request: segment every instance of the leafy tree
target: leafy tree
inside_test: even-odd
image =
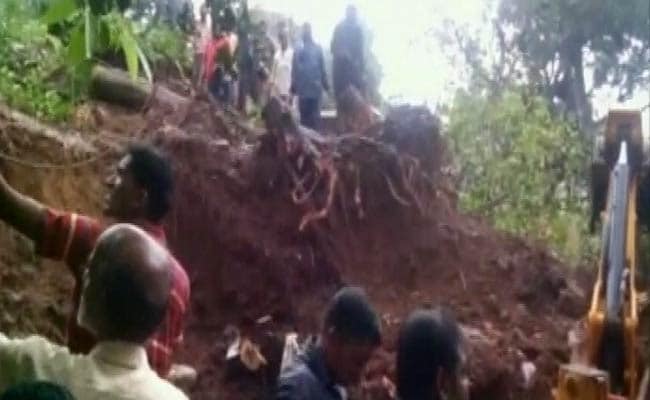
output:
[[[167,77],[170,74],[185,74],[185,72],[191,70],[193,59],[192,49],[187,46],[187,35],[175,24],[161,23],[139,32],[137,36],[141,45],[143,51],[151,66],[154,75],[162,74]]]
[[[588,158],[591,139],[577,132],[593,133],[592,92],[606,84],[618,89],[622,101],[650,82],[650,39],[647,22],[648,0],[617,1],[613,0],[494,0],[494,13],[485,19],[492,34],[487,42],[483,31],[447,23],[438,35],[444,45],[453,46],[457,66],[465,67],[469,77],[468,90],[457,94],[449,114],[449,131],[460,170],[461,205],[468,210],[484,215],[499,228],[549,241],[565,254],[576,257],[585,254],[579,244],[593,245],[586,232]]]
[[[502,0],[499,10],[499,18],[504,25],[516,29],[512,38],[522,56],[531,82],[539,83],[548,91],[547,96],[554,96],[563,100],[569,109],[575,112],[583,126],[588,127],[592,117],[585,80],[585,66],[591,64],[595,89],[607,83],[620,88],[620,100],[629,98],[636,88],[649,82],[650,40],[648,33],[648,19],[649,5],[647,0],[629,0],[625,1],[609,0],[576,1],[572,0]],[[593,54],[593,63],[585,59],[586,54]]]
[[[187,45],[190,35],[194,34],[195,26],[193,4],[191,0],[132,0],[129,12],[130,19],[135,22],[135,32],[139,43],[146,58],[150,62],[153,74],[173,75],[178,73],[182,76],[191,69],[193,58],[191,50]]]
[[[648,33],[648,0],[593,0],[587,1],[565,0],[499,0],[496,16],[492,22],[496,58],[486,61],[486,49],[476,36],[457,28],[444,35],[447,42],[454,41],[459,45],[467,63],[473,70],[473,77],[483,80],[491,91],[516,83],[526,83],[536,88],[537,92],[552,102],[560,102],[564,107],[578,122],[581,129],[588,131],[592,128],[592,110],[590,98],[593,91],[607,84],[619,89],[620,101],[629,98],[635,90],[650,84],[650,37]],[[593,87],[588,87],[586,74],[592,74]]]
[[[71,110],[71,102],[67,92],[51,82],[52,78],[64,63],[64,52],[60,41],[48,33],[45,25],[38,20],[41,5],[35,0],[28,1],[20,0],[2,0],[0,4],[0,97],[10,105],[23,111],[41,118],[58,121],[67,118]]]
[[[484,215],[498,228],[519,234],[529,234],[538,239],[548,240],[567,255],[576,256],[582,252],[574,247],[582,241],[570,240],[575,235],[586,231],[586,167],[589,153],[583,138],[575,128],[563,120],[553,116],[545,99],[530,93],[528,89],[507,89],[500,95],[491,97],[464,91],[458,92],[450,111],[448,133],[451,140],[451,147],[459,167],[460,205],[466,210]],[[571,243],[572,248],[566,248],[566,243]]]

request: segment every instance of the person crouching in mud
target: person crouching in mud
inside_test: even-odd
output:
[[[301,359],[281,374],[275,396],[275,400],[343,400],[345,396],[345,386],[358,384],[365,365],[381,342],[380,322],[362,289],[347,287],[340,290],[331,301],[325,315],[320,340],[305,352]]]

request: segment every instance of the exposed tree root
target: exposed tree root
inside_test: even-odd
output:
[[[413,209],[424,217],[430,211],[429,205],[435,196],[434,181],[423,169],[417,155],[397,151],[395,145],[384,141],[382,137],[371,138],[353,134],[336,137],[326,137],[300,126],[281,103],[272,100],[264,112],[268,135],[279,164],[283,166],[290,183],[290,197],[294,203],[308,209],[302,218],[298,228],[301,232],[311,224],[327,218],[333,210],[343,210],[343,220],[349,223],[348,206],[354,204],[356,218],[362,220],[368,212],[375,212],[375,205],[391,202],[399,208]],[[437,135],[437,127],[433,126],[426,134]],[[344,187],[354,188],[350,194]],[[333,207],[337,201],[339,206]],[[432,153],[437,149],[431,148]]]

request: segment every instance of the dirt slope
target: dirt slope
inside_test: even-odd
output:
[[[397,109],[390,118],[385,132],[404,153],[416,155],[430,170],[431,184],[426,213],[416,212],[388,194],[391,190],[375,173],[378,168],[392,169],[389,160],[378,161],[367,153],[354,153],[361,173],[361,204],[358,208],[344,170],[341,174],[344,189],[325,219],[312,223],[302,233],[299,229],[303,217],[326,202],[326,185],[316,185],[313,203],[307,206],[293,202],[290,195],[293,185],[277,162],[283,154],[264,151],[264,144],[251,147],[219,145],[205,136],[166,132],[159,142],[176,161],[177,182],[181,182],[169,229],[175,251],[191,270],[194,294],[194,311],[188,334],[187,358],[198,364],[203,372],[193,392],[194,399],[213,398],[215,385],[224,384],[222,332],[228,323],[242,327],[267,314],[273,317],[272,325],[263,329],[279,332],[297,328],[300,332],[317,332],[321,312],[328,297],[343,283],[364,286],[382,315],[386,330],[385,348],[371,366],[367,379],[372,381],[382,374],[391,375],[393,343],[400,321],[416,306],[441,304],[451,309],[468,329],[472,399],[517,399],[524,395],[537,399],[547,399],[557,364],[566,360],[566,333],[584,309],[584,293],[562,274],[567,269],[546,251],[495,231],[477,219],[459,214],[440,168],[445,147],[437,133],[436,122],[421,109]],[[228,379],[220,397],[227,398],[263,398],[268,379]],[[525,360],[536,363],[539,378],[524,389],[520,367]],[[422,143],[408,143],[424,134],[430,136],[424,154],[418,154]]]
[[[65,266],[35,257],[31,242],[0,222],[0,330],[11,335],[22,335],[40,333],[59,341],[63,340],[63,330],[70,305],[69,299],[73,281]],[[64,165],[86,159],[85,155],[72,156],[73,151],[65,151],[60,143],[20,130],[7,121],[0,119],[0,151],[15,158],[18,162],[0,159],[0,169],[10,184],[15,188],[53,207],[88,213],[96,212],[100,207],[102,181],[96,178],[104,173],[102,159],[76,168],[50,168],[49,165]]]
[[[584,308],[584,293],[562,274],[567,270],[546,251],[491,229],[478,219],[459,214],[440,167],[444,162],[444,145],[437,131],[435,120],[421,110],[401,109],[386,127],[392,146],[403,150],[379,157],[353,139],[337,149],[365,160],[356,163],[361,180],[357,183],[346,159],[340,159],[340,189],[328,216],[298,230],[306,215],[327,203],[326,183],[314,183],[313,198],[298,205],[290,196],[295,182],[287,177],[282,154],[275,145],[265,148],[269,135],[257,139],[254,132],[246,132],[247,141],[226,145],[221,138],[240,137],[243,128],[219,118],[191,114],[162,116],[151,113],[142,134],[152,137],[173,158],[177,180],[175,206],[167,226],[172,249],[188,268],[193,290],[192,312],[186,333],[186,346],[180,358],[198,367],[199,379],[192,391],[192,399],[244,399],[263,398],[272,384],[267,376],[226,376],[223,359],[225,346],[223,331],[229,325],[249,328],[259,318],[270,314],[272,321],[263,328],[277,335],[294,328],[304,333],[317,331],[322,308],[330,295],[343,283],[363,285],[382,316],[386,335],[384,348],[372,363],[366,378],[370,382],[385,374],[392,375],[393,342],[401,320],[416,306],[442,304],[454,312],[468,334],[472,399],[547,399],[557,364],[566,358],[566,332]],[[24,332],[34,330],[60,340],[69,287],[64,267],[33,259],[26,245],[3,227],[0,231],[0,278],[10,293],[0,293],[0,304],[14,316],[14,310],[31,309],[16,321],[0,318],[0,329]],[[57,206],[97,213],[101,190],[98,182],[107,161],[79,169],[36,172],[7,162],[0,165],[12,183],[29,194]],[[30,142],[8,149],[1,140],[3,150],[35,159],[60,160],[62,154],[51,154]],[[412,185],[399,183],[402,153],[419,159],[420,168],[409,174]],[[537,380],[525,389],[519,366],[528,358],[538,368]],[[388,166],[390,186],[382,177],[380,166]],[[111,120],[112,131],[128,130]],[[316,159],[307,157],[307,166],[317,166]],[[427,138],[426,147],[412,138]],[[21,268],[26,263],[37,267]]]

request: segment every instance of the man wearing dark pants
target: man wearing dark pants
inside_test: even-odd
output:
[[[299,106],[300,120],[301,124],[312,129],[316,129],[319,124],[320,100],[319,98],[299,98]]]
[[[328,91],[329,87],[325,70],[323,53],[321,47],[315,43],[312,36],[311,27],[308,23],[303,26],[302,38],[303,42],[302,45],[294,54],[292,70],[292,93],[297,95],[298,99],[301,124],[312,129],[317,129],[320,117],[320,106],[323,90]]]
[[[340,23],[336,27],[331,44],[331,50],[333,57],[333,63],[332,67],[334,92],[337,102],[346,89],[351,86],[356,88],[363,97],[365,94],[364,73],[365,69],[364,52],[364,43],[363,30],[357,16],[357,9],[351,5],[347,7],[345,19]]]

